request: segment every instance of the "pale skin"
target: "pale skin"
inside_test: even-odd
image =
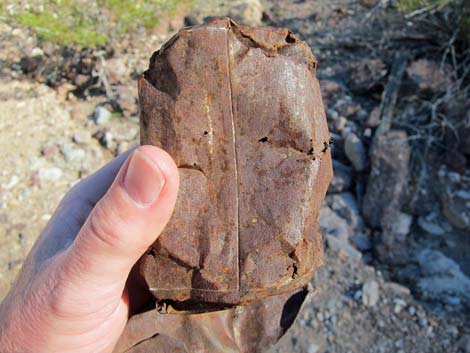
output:
[[[26,259],[18,278],[6,298],[0,305],[0,352],[42,353],[65,352],[112,352],[124,328],[131,310],[139,304],[138,292],[139,281],[132,269],[140,257],[157,238],[169,220],[176,201],[179,183],[177,167],[171,157],[161,149],[151,146],[142,146],[117,158],[97,172],[79,183],[69,191],[62,201]]]

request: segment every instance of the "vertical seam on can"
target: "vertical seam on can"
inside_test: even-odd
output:
[[[240,228],[239,219],[239,198],[238,171],[237,154],[236,133],[234,117],[234,112],[232,92],[232,84],[231,65],[230,58],[229,35],[229,31],[231,28],[231,24],[229,21],[226,28],[226,51],[228,78],[229,84],[230,114],[232,126],[233,145],[234,153],[234,169],[235,179],[236,201],[236,222],[237,244],[237,286],[237,290],[240,290],[241,277],[240,274],[240,237],[239,226]]]

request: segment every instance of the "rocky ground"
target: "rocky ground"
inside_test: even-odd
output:
[[[451,65],[441,65],[442,54],[433,46],[425,46],[428,37],[416,35],[415,21],[403,22],[406,30],[399,32],[400,18],[391,1],[315,1],[259,0],[231,1],[197,1],[193,8],[180,10],[171,21],[166,21],[152,34],[124,39],[112,44],[112,54],[82,53],[62,57],[57,50],[40,42],[26,29],[0,22],[0,149],[2,153],[2,169],[0,175],[0,298],[4,296],[35,239],[53,213],[55,205],[71,186],[138,141],[138,119],[135,77],[146,68],[148,58],[178,27],[200,23],[208,16],[227,15],[247,24],[287,26],[310,44],[319,61],[318,71],[332,135],[335,176],[320,216],[327,248],[325,264],[314,280],[315,292],[292,328],[271,352],[283,352],[470,352],[469,308],[470,304],[470,193],[469,144],[470,124],[468,92],[460,85],[461,72]],[[423,41],[418,46],[408,37]]]

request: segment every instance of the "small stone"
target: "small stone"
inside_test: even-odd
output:
[[[409,89],[426,96],[432,95],[437,93],[444,92],[450,83],[449,67],[441,67],[437,62],[426,59],[420,59],[412,62],[407,68],[406,72],[411,82]]]
[[[336,160],[333,160],[333,166],[334,174],[333,179],[329,187],[328,192],[331,193],[336,193],[346,191],[350,189],[352,184],[352,170],[351,168]]]
[[[33,57],[38,56],[43,56],[44,54],[43,50],[42,49],[38,47],[34,47],[31,52],[31,56]]]
[[[20,198],[22,199],[29,198],[27,197],[31,196],[32,192],[30,189],[27,189],[23,190],[20,194]]]
[[[447,175],[448,179],[453,183],[459,183],[461,180],[461,175],[459,173],[451,171],[452,172],[448,172]]]
[[[128,64],[127,66],[123,59],[124,56],[108,59],[104,64],[104,71],[108,80],[111,85],[115,85],[126,79],[128,76]]]
[[[114,137],[114,136],[111,132],[107,131],[105,132],[104,133],[101,141],[103,145],[103,146],[109,149],[113,147]]]
[[[124,153],[128,150],[130,149],[130,144],[126,141],[122,141],[124,142],[120,142],[117,147],[116,154],[119,155]]]
[[[81,74],[77,74],[73,79],[73,84],[78,87],[85,86],[83,85],[87,84],[90,79],[90,76]]]
[[[342,90],[341,86],[336,82],[335,81],[327,80],[320,80],[320,85],[322,96],[324,99],[328,99],[333,97],[334,95]]]
[[[66,143],[61,146],[61,153],[63,154],[64,158],[67,162],[79,162],[84,160],[86,155],[84,150],[82,149],[76,148],[73,144],[69,143]]]
[[[115,87],[116,101],[124,116],[128,117],[133,115],[137,115],[138,109],[136,92],[133,86],[123,86],[123,85]]]
[[[339,242],[343,243],[347,243],[349,236],[349,228],[346,220],[342,218],[328,206],[322,206],[319,213],[319,222],[322,230],[326,237],[330,235],[338,239]]]
[[[9,182],[3,187],[7,190],[11,189],[17,185],[19,181],[19,177],[17,175],[14,175],[10,178]]]
[[[441,277],[446,275],[454,277],[458,277],[458,273],[461,271],[459,266],[456,262],[439,251],[429,249],[425,249],[420,252],[417,257],[422,273],[427,276],[441,276]]]
[[[459,340],[457,344],[460,349],[465,353],[470,353],[470,335],[466,334],[459,339]]]
[[[307,353],[315,353],[319,352],[320,346],[314,343],[310,343],[307,348]]]
[[[427,318],[425,317],[421,317],[419,320],[419,324],[422,328],[423,327],[427,326],[428,322]]]
[[[46,168],[42,168],[38,170],[37,175],[38,181],[40,185],[43,185],[47,183],[59,181],[63,174],[62,170],[56,167],[48,167]]]
[[[52,142],[48,142],[42,147],[41,152],[42,155],[47,158],[51,158],[53,156],[58,152],[58,148],[56,144]]]
[[[362,291],[359,290],[355,292],[354,295],[354,300],[359,301],[362,299]]]
[[[361,111],[361,107],[359,103],[348,101],[343,101],[335,107],[338,110],[339,114],[348,118],[352,118],[353,116],[357,116],[357,114]]]
[[[326,234],[325,237],[329,248],[335,252],[337,252],[340,259],[344,261],[349,261],[353,263],[358,263],[362,258],[362,254],[353,247],[347,242],[340,239],[331,234]]]
[[[90,143],[91,139],[91,135],[89,131],[77,131],[73,136],[73,141],[78,144],[86,144]]]
[[[94,120],[97,125],[102,125],[108,122],[111,118],[111,112],[106,109],[105,107],[98,105],[95,110],[94,116]]]
[[[453,326],[449,326],[447,330],[451,337],[455,338],[458,337],[459,333],[459,331],[457,327]]]
[[[343,116],[340,116],[336,121],[334,126],[336,131],[342,131],[345,127],[347,123],[348,120]]]
[[[334,298],[332,298],[327,301],[326,306],[329,311],[334,311],[336,309],[337,305],[337,300]]]
[[[367,8],[372,8],[377,5],[378,1],[379,0],[360,0],[359,3],[363,6]]]
[[[371,249],[372,248],[372,244],[368,236],[362,235],[355,235],[350,238],[351,243],[358,249],[362,251],[367,251]]]
[[[378,283],[374,280],[370,280],[366,282],[365,282],[362,289],[362,301],[365,306],[369,307],[373,307],[378,303],[379,299],[379,287]]]
[[[88,116],[90,115],[89,107],[87,105],[81,104],[76,104],[72,106],[70,112],[71,118],[75,120],[80,120],[84,119]]]
[[[470,200],[470,191],[468,190],[458,190],[454,193],[455,195],[455,196],[465,200]]]
[[[404,213],[400,212],[398,215],[396,222],[392,224],[392,230],[394,234],[401,235],[405,235],[409,234],[410,229],[413,218],[411,215]]]
[[[332,109],[328,109],[327,112],[327,117],[333,120],[337,120],[339,118],[339,114],[336,110]]]
[[[448,305],[453,306],[457,306],[461,304],[461,299],[459,297],[455,296],[446,296],[445,299],[445,303]]]
[[[96,132],[93,136],[95,138],[99,141],[102,146],[110,150],[114,150],[116,147],[116,142],[113,133],[107,130],[103,129]]]
[[[119,134],[118,138],[117,138],[118,140],[133,141],[138,138],[139,133],[139,129],[135,127],[131,127],[131,128],[126,129],[124,133]]]
[[[349,68],[350,70],[349,86],[354,93],[359,93],[359,94],[374,90],[378,88],[383,84],[382,79],[386,76],[387,72],[387,68],[385,64],[382,60],[378,59],[372,59],[368,60],[363,60],[356,62],[351,63]]]
[[[417,222],[420,228],[429,233],[433,235],[435,235],[439,236],[445,234],[445,229],[441,226],[436,218],[436,214],[435,213],[431,213],[424,217],[419,217]]]
[[[341,260],[346,261],[348,261],[352,263],[356,263],[356,264],[360,262],[362,258],[362,253],[357,250],[349,244],[345,243],[347,244],[342,244],[341,248],[338,251],[338,256]]]
[[[380,107],[379,108],[378,106],[373,108],[368,117],[368,118],[365,123],[365,126],[369,128],[374,128],[378,126],[379,127],[381,114]]]
[[[334,212],[347,221],[349,228],[356,232],[360,231],[364,228],[364,223],[361,215],[359,206],[355,197],[351,192],[344,192],[328,196],[327,199],[328,204]]]
[[[403,309],[406,305],[406,302],[403,300],[398,298],[394,300],[394,308],[393,310],[396,315],[400,314]]]
[[[414,316],[416,313],[416,308],[414,306],[410,306],[409,305],[408,310],[409,315]]]
[[[230,3],[231,6],[229,12],[228,17],[229,17],[242,24],[256,27],[262,25],[263,10],[263,6],[259,0],[235,0]]]
[[[358,111],[356,115],[356,119],[357,119],[362,122],[365,122],[368,117],[369,114],[368,113],[366,110],[361,108],[362,109]]]
[[[351,133],[346,137],[344,147],[345,153],[347,157],[353,166],[355,170],[360,172],[365,170],[367,163],[367,159],[366,150],[362,141],[358,138],[356,134]]]

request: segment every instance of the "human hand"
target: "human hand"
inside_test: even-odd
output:
[[[5,299],[0,305],[0,352],[49,352],[111,352],[125,326],[133,298],[132,287],[125,284],[136,280],[130,273],[135,263],[160,234],[171,216],[176,200],[179,183],[178,171],[171,157],[161,149],[151,146],[143,146],[118,157],[99,171],[80,182],[65,196],[29,254],[14,285]]]

